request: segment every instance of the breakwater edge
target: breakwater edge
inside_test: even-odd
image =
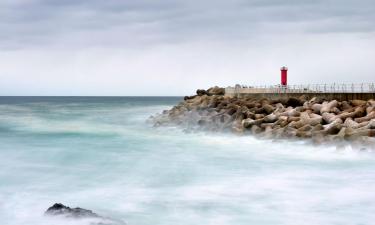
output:
[[[169,126],[167,125],[180,126],[188,131],[197,130],[201,130],[217,132],[226,131],[233,132],[239,134],[249,134],[267,138],[300,138],[312,140],[315,143],[323,143],[335,141],[345,141],[372,144],[375,138],[375,101],[372,99],[366,100],[354,99],[346,101],[341,101],[334,99],[326,99],[321,96],[317,97],[313,97],[301,94],[299,97],[262,98],[249,96],[243,97],[225,95],[225,88],[214,87],[207,90],[199,89],[194,96],[186,96],[183,101],[169,110],[165,110],[161,113],[151,117],[149,120],[156,126]]]

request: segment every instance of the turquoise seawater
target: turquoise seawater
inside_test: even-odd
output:
[[[176,127],[155,128],[145,122],[149,116],[171,107],[183,99],[179,98],[149,97],[93,97],[89,98],[79,97],[1,97],[0,102],[0,225],[52,225],[69,224],[86,225],[87,221],[45,217],[43,212],[56,201],[70,206],[88,208],[99,214],[126,221],[130,225],[190,225],[195,224],[260,225],[335,224],[340,225],[375,224],[375,154],[350,148],[338,149],[334,147],[313,146],[301,141],[283,141],[259,140],[253,137],[199,132],[187,133]]]

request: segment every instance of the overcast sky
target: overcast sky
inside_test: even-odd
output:
[[[287,65],[289,69],[289,84],[326,83],[340,82],[349,83],[375,82],[375,2],[371,0],[229,0],[82,0],[0,0],[0,95],[186,95],[194,93],[197,88],[207,88],[214,85],[225,86],[240,84],[279,84],[280,66]]]

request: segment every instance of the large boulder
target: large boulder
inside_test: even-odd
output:
[[[323,126],[324,128],[325,133],[327,134],[334,135],[338,133],[341,129],[342,127],[342,123],[343,123],[341,119],[338,118],[336,119],[332,122],[328,124]]]
[[[350,102],[354,107],[366,105],[367,102],[363,100],[350,100]]]
[[[357,118],[354,120],[358,123],[364,122],[366,121],[370,121],[371,119],[375,119],[375,111],[370,112],[368,115],[367,115],[363,117]]]
[[[196,92],[196,93],[198,96],[207,95],[207,91],[203,89],[198,89]]]
[[[225,88],[221,88],[217,86],[210,88],[207,90],[207,94],[211,96],[214,95],[224,95],[225,93]]]
[[[89,210],[77,207],[78,208],[71,208],[60,203],[55,203],[54,205],[50,207],[46,210],[45,215],[52,216],[61,216],[69,218],[80,219],[88,219],[93,220],[93,225],[125,225],[124,221],[111,219],[112,218],[103,217]]]
[[[337,100],[333,100],[329,102],[325,101],[327,102],[323,102],[322,106],[320,110],[320,113],[321,115],[326,112],[331,112],[331,110],[336,107],[337,107],[338,103],[338,101]]]
[[[268,104],[264,104],[262,107],[267,114],[270,114],[275,111],[275,107],[271,106],[273,105]]]
[[[291,106],[293,107],[302,106],[304,102],[303,103],[300,99],[292,97],[291,97],[289,98],[288,98],[286,102],[286,106]]]
[[[184,101],[189,100],[194,98],[196,96],[185,96],[184,99]]]
[[[263,119],[258,119],[256,120],[248,118],[249,119],[246,119],[242,120],[242,124],[244,128],[250,128],[254,125],[260,125],[263,121]]]

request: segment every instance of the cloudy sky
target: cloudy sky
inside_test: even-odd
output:
[[[198,88],[207,88],[214,85],[227,86],[237,84],[279,84],[279,67],[286,64],[289,68],[289,83],[295,84],[340,82],[345,83],[375,82],[375,1],[369,0],[187,0],[0,0],[0,95],[184,95],[191,94]]]

